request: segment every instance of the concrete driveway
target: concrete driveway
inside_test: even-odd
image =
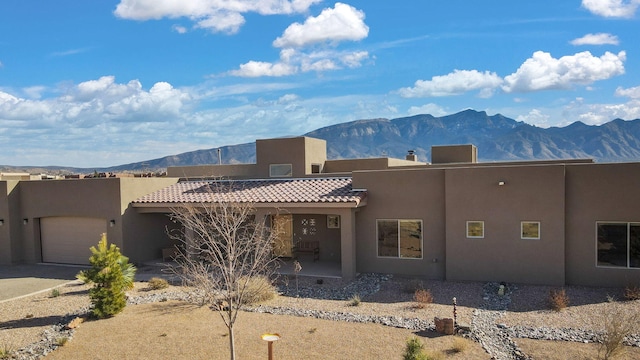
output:
[[[14,265],[10,266],[0,265],[0,302],[19,297],[39,292],[49,291],[53,288],[60,285],[76,280],[75,275],[81,270],[86,269],[86,267],[56,265],[39,264],[35,265]]]

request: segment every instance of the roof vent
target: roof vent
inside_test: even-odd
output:
[[[408,150],[408,152],[406,156],[406,160],[411,161],[417,161],[417,155],[415,155],[415,150]]]

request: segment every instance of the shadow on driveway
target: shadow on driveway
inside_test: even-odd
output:
[[[10,299],[48,290],[57,286],[76,280],[75,275],[81,270],[87,268],[80,266],[72,266],[45,264],[38,264],[34,265],[14,265],[8,266],[4,265],[0,265],[0,302]]]

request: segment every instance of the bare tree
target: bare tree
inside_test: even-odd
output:
[[[273,289],[270,281],[278,266],[278,260],[273,254],[274,241],[277,235],[277,229],[271,229],[265,219],[256,218],[254,205],[247,203],[222,202],[215,203],[188,204],[172,209],[171,219],[182,225],[182,229],[169,233],[170,237],[184,245],[180,250],[180,255],[176,257],[178,265],[175,271],[187,285],[194,287],[202,294],[205,302],[213,305],[212,308],[218,311],[228,330],[230,353],[230,359],[235,360],[235,351],[234,326],[241,306],[251,302],[255,295],[266,291],[260,287]]]

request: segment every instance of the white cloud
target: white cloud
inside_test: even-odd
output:
[[[356,41],[364,39],[368,36],[369,28],[364,22],[365,16],[363,12],[349,5],[341,3],[336,3],[334,7],[325,9],[316,17],[310,17],[305,20],[304,24],[296,23],[290,25],[284,32],[282,36],[277,38],[273,43],[274,46],[279,48],[296,47],[303,47],[307,45],[323,42],[331,42],[335,43],[343,41]]]
[[[29,97],[33,99],[37,99],[41,98],[43,92],[46,91],[46,87],[42,86],[30,86],[32,87],[27,87],[22,89],[25,94]]]
[[[575,39],[570,42],[573,45],[618,45],[619,41],[618,37],[611,34],[605,33],[598,33],[594,34],[590,33],[579,38]]]
[[[240,77],[260,77],[264,76],[277,77],[284,76],[313,71],[319,72],[342,69],[343,67],[354,68],[361,66],[362,61],[366,60],[369,55],[366,51],[347,52],[333,51],[322,51],[302,52],[291,48],[281,49],[279,61],[274,63],[270,62],[252,61],[240,65],[238,69],[230,71],[227,74]]]
[[[533,56],[525,61],[516,72],[504,78],[505,83],[501,88],[506,92],[523,92],[556,89],[567,89],[576,84],[587,85],[599,80],[604,80],[624,73],[624,62],[626,58],[626,54],[623,50],[617,54],[606,52],[602,57],[595,57],[589,52],[583,52],[555,59],[548,52],[536,51]]]
[[[562,113],[564,118],[573,119],[578,119],[586,124],[595,125],[600,125],[617,118],[627,120],[640,119],[640,100],[634,99],[625,103],[613,104],[591,104],[585,103],[583,98],[578,98],[568,105],[564,107]]]
[[[341,41],[350,40],[359,40],[367,37],[369,28],[364,24],[364,13],[346,4],[336,3],[334,8],[326,8],[316,17],[308,17],[304,24],[295,23],[291,25],[284,31],[283,35],[274,41],[273,46],[281,48],[279,62],[270,62],[253,60],[240,65],[238,69],[226,72],[228,75],[242,77],[260,77],[264,76],[275,77],[285,76],[313,71],[320,72],[349,68],[356,68],[362,66],[363,61],[369,58],[369,53],[365,51],[338,51],[333,48]],[[328,49],[304,51],[300,49],[304,46],[324,42],[332,46]]]
[[[314,4],[321,2],[321,0],[188,0],[121,0],[113,13],[120,18],[136,20],[146,20],[168,18],[179,18],[184,17],[196,22],[196,26],[215,32],[235,33],[245,21],[242,14],[252,12],[264,15],[304,13]]]
[[[396,111],[387,101],[387,95],[373,96],[322,96],[305,99],[295,94],[294,88],[304,86],[297,82],[247,82],[225,86],[214,85],[219,79],[209,81],[194,88],[185,89],[175,88],[168,83],[160,82],[148,87],[138,81],[119,82],[112,75],[95,79],[43,92],[43,99],[33,100],[19,96],[7,90],[0,90],[0,164],[33,165],[68,165],[92,168],[130,163],[193,150],[255,141],[256,138],[268,138],[302,134],[318,128],[351,120],[379,117],[388,117]],[[254,101],[255,96],[265,97],[265,101]]]
[[[638,87],[634,87],[625,89],[621,87],[618,87],[615,92],[616,97],[617,96],[628,97],[632,99],[640,99],[640,86],[636,86]]]
[[[356,51],[358,52],[348,53],[341,56],[340,61],[345,65],[350,68],[356,68],[361,66],[363,61],[369,57],[369,53],[366,51]]]
[[[582,6],[594,14],[605,17],[630,18],[634,16],[636,10],[640,4],[640,0],[582,0]]]
[[[298,69],[294,66],[291,66],[285,63],[275,63],[255,61],[250,61],[247,63],[240,65],[239,69],[230,71],[229,74],[234,76],[245,77],[256,77],[269,76],[276,77],[289,75],[297,73]]]
[[[75,127],[86,127],[97,126],[105,122],[134,121],[164,121],[178,117],[185,104],[191,101],[190,94],[174,88],[168,83],[160,82],[153,85],[149,91],[145,91],[139,81],[133,80],[126,84],[117,84],[113,76],[105,76],[96,80],[92,80],[81,83],[69,89],[59,97],[40,100],[31,100],[17,97],[0,91],[0,119],[10,121],[26,121],[35,126],[51,126],[58,127],[60,131],[71,130]],[[39,93],[42,89],[38,87],[32,90]]]
[[[292,94],[285,94],[278,99],[278,103],[281,104],[287,104],[296,101],[300,99],[298,95]]]
[[[408,113],[410,115],[429,114],[437,117],[440,116],[444,116],[448,114],[448,113],[445,109],[438,105],[433,103],[428,103],[430,104],[425,104],[421,106],[413,106],[409,108]]]
[[[329,59],[322,59],[314,62],[311,58],[307,58],[302,62],[301,66],[301,70],[304,72],[315,71],[320,72],[330,70],[335,70],[340,68],[333,60]]]
[[[490,90],[496,88],[502,83],[502,79],[495,73],[487,71],[481,72],[474,70],[455,70],[453,72],[443,76],[435,76],[430,80],[417,80],[413,87],[402,88],[398,91],[401,96],[406,98],[425,97],[434,97],[460,95],[466,92],[474,90]],[[486,91],[482,91],[481,95],[487,95]]]
[[[517,116],[516,121],[522,121],[529,124],[541,127],[545,127],[545,128],[550,126],[549,119],[550,121],[550,115],[544,114],[541,110],[537,109],[532,109],[525,115],[521,115]]]
[[[245,22],[245,18],[240,13],[223,11],[225,12],[218,12],[211,14],[205,18],[198,21],[196,25],[197,28],[209,29],[214,32],[224,32],[230,34],[234,34],[238,32],[240,28]]]
[[[173,25],[172,28],[174,31],[180,34],[184,34],[188,32],[187,28],[183,26],[177,25]]]
[[[88,48],[81,48],[79,49],[73,49],[64,51],[54,52],[50,54],[50,56],[57,57],[61,57],[79,54],[79,53],[83,53],[89,50]]]

